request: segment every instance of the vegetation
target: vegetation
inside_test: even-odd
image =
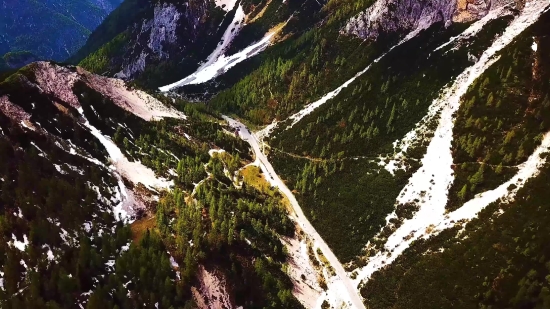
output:
[[[431,52],[461,28],[443,30],[436,25],[410,41],[396,48],[377,63],[372,66],[368,72],[342,91],[336,98],[329,101],[286,131],[278,130],[270,142],[273,146],[272,159],[277,170],[299,194],[298,198],[308,217],[341,261],[349,261],[359,254],[365,245],[385,224],[385,217],[394,209],[396,197],[406,183],[406,179],[419,167],[418,161],[425,153],[424,145],[408,150],[404,162],[405,171],[397,171],[394,176],[379,166],[380,154],[392,154],[394,150],[392,143],[406,134],[424,115],[428,106],[439,95],[439,90],[468,65],[467,54],[463,49],[447,53],[443,49],[437,54]],[[472,41],[472,47],[488,46],[497,31],[501,30],[508,20],[497,20],[487,27],[477,41]],[[341,242],[342,235],[346,235],[351,241]],[[439,70],[444,64],[449,70]],[[279,126],[286,129],[286,122]]]
[[[458,113],[454,133],[453,151],[457,178],[452,188],[448,209],[453,210],[478,193],[495,188],[514,174],[519,164],[523,163],[539,144],[544,134],[550,130],[550,95],[548,80],[550,76],[550,58],[542,56],[548,48],[542,43],[536,52],[532,51],[533,38],[544,36],[544,30],[550,23],[547,15],[517,40],[501,52],[501,58],[472,85],[463,99],[463,105]]]
[[[107,44],[112,40],[122,35],[123,32],[126,31],[128,26],[139,21],[144,18],[152,17],[152,2],[149,0],[124,0],[115,10],[108,15],[105,19],[91,34],[83,46],[68,59],[68,63],[77,64],[92,54],[98,51],[102,53],[114,51],[110,48],[105,49],[104,45],[118,46],[115,43]]]
[[[479,217],[467,225],[465,231],[456,239],[460,227],[448,230],[430,239],[417,241],[393,263],[374,275],[361,291],[369,308],[447,308],[451,307],[468,308],[543,308],[548,305],[548,282],[545,278],[549,275],[547,229],[550,225],[547,208],[549,197],[546,183],[550,172],[548,164],[541,175],[529,181],[524,189],[520,190],[515,202],[508,204],[494,203],[482,212]],[[503,209],[504,213],[500,214],[498,209]],[[430,293],[437,289],[437,294]]]
[[[28,83],[34,81],[34,66],[29,66],[0,83],[0,96],[7,95],[12,103],[20,107],[31,116],[26,125],[40,126],[44,131],[22,128],[19,122],[1,112],[0,165],[0,235],[3,239],[0,251],[1,276],[3,287],[0,291],[0,307],[5,308],[72,308],[76,304],[88,308],[191,308],[195,306],[190,287],[199,285],[198,266],[202,265],[226,279],[228,291],[232,300],[249,308],[302,308],[292,294],[292,284],[286,273],[286,252],[279,237],[294,235],[294,227],[278,194],[260,192],[232,177],[251,158],[246,143],[226,132],[214,114],[205,107],[193,106],[180,100],[164,99],[192,115],[185,120],[170,119],[147,122],[115,105],[111,100],[80,82],[73,86],[88,121],[105,135],[110,136],[130,159],[138,159],[155,170],[159,176],[174,178],[175,186],[171,192],[162,193],[159,201],[148,202],[145,209],[137,215],[145,216],[130,227],[115,219],[112,209],[116,196],[118,181],[103,164],[91,162],[88,158],[99,158],[107,165],[108,157],[102,145],[80,124],[79,113],[67,103],[50,97]],[[150,192],[140,184],[124,182],[136,195],[146,198],[159,192]],[[212,157],[207,153],[211,147],[227,149],[223,154]],[[175,268],[171,260],[178,261],[181,266]]]
[[[5,4],[0,14],[0,18],[3,22],[3,26],[0,32],[0,56],[10,52],[29,52],[40,59],[62,61],[78,50],[85,43],[86,39],[93,29],[98,26],[107,15],[112,7],[120,4],[121,0],[98,1],[70,0],[42,1],[22,0]]]

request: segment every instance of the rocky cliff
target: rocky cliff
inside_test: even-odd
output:
[[[363,39],[375,39],[383,32],[390,33],[401,31],[410,31],[426,29],[433,24],[438,22],[442,22],[447,26],[454,22],[470,22],[481,18],[487,15],[489,11],[508,4],[508,1],[500,0],[430,0],[426,1],[410,0],[380,0],[366,10],[351,19],[341,32],[346,34],[355,35]],[[522,1],[517,1],[509,5],[518,7],[522,7]]]

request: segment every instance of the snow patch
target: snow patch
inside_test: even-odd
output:
[[[108,137],[103,135],[98,129],[91,125],[84,115],[82,108],[78,109],[84,121],[84,126],[88,128],[92,134],[97,138],[107,151],[111,160],[114,164],[115,168],[118,172],[129,180],[136,184],[141,183],[145,186],[151,189],[167,189],[173,186],[173,182],[165,180],[166,179],[156,177],[154,172],[139,162],[130,162],[123,154],[116,144]]]
[[[47,254],[47,259],[50,261],[54,261],[55,259],[55,258],[51,249],[48,249]]]
[[[171,255],[170,256],[170,263],[173,268],[178,269],[179,269],[179,265]],[[169,251],[168,254],[170,254]]]
[[[225,152],[225,150],[223,149],[210,149],[208,152],[208,154],[212,157],[214,157],[214,154],[220,154]]]
[[[208,57],[205,63],[200,66],[196,71],[201,71],[210,66],[220,58],[225,52],[233,40],[237,35],[244,24],[245,14],[243,9],[240,4],[231,23],[229,24],[216,48]],[[228,0],[233,1],[235,0]]]
[[[19,241],[15,235],[16,234],[12,234],[12,241],[10,241],[12,245],[16,248],[21,251],[25,251],[26,248],[29,243],[28,239],[26,235],[23,235],[23,242]]]
[[[225,11],[228,12],[232,10],[237,2],[237,0],[215,0],[215,2],[216,6],[221,8]]]

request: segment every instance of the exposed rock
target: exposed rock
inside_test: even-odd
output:
[[[227,285],[224,274],[217,272],[211,272],[205,269],[204,266],[200,265],[197,277],[199,282],[199,288],[192,287],[193,296],[197,305],[201,309],[230,309],[234,308],[227,290]]]
[[[154,19],[145,24],[144,23],[145,30],[150,30],[150,37],[147,45],[152,51],[154,53],[158,54],[160,58],[168,58],[169,56],[167,53],[163,52],[162,47],[163,42],[175,43],[177,39],[176,32],[177,23],[181,15],[173,4],[167,5],[166,4],[161,7],[157,5],[154,11]]]
[[[363,39],[370,39],[375,40],[381,32],[393,33],[401,31],[406,32],[423,30],[438,22],[442,22],[447,26],[454,22],[470,22],[484,17],[490,10],[504,5],[508,3],[503,0],[432,0],[425,1],[412,0],[379,0],[366,10],[350,20],[342,31],[342,33],[355,35]]]
[[[209,2],[204,0],[192,0],[181,5],[171,4],[157,4],[154,9],[153,19],[144,20],[141,25],[134,28],[130,37],[132,38],[128,45],[128,49],[124,57],[124,60],[121,66],[122,70],[115,75],[117,78],[130,79],[144,71],[147,66],[169,59],[171,56],[182,55],[189,43],[196,42],[200,36],[199,34],[203,29],[202,25],[208,13]]]

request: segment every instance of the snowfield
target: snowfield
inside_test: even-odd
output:
[[[216,48],[208,57],[205,63],[200,66],[196,71],[200,71],[216,62],[225,52],[230,45],[233,40],[238,34],[241,29],[244,25],[244,21],[246,16],[243,9],[240,4],[232,21],[227,28],[224,33],[221,40],[218,44]]]
[[[94,135],[105,148],[113,165],[109,167],[118,181],[118,187],[116,193],[116,200],[120,202],[115,206],[114,210],[115,218],[122,220],[126,220],[137,208],[144,208],[143,203],[139,201],[132,190],[129,190],[124,184],[123,177],[135,184],[140,183],[156,193],[157,190],[170,189],[173,185],[173,181],[169,181],[163,178],[156,178],[154,171],[139,162],[131,162],[126,158],[118,147],[109,137],[105,136],[96,128],[89,123],[85,116],[81,106],[78,110],[84,121],[84,126],[88,128],[90,132]]]
[[[518,188],[510,193],[514,195],[527,179],[535,175],[543,161],[540,157],[541,153],[548,150],[548,134],[540,147],[521,168],[517,175],[508,182],[496,189],[482,194],[470,201],[447,217],[445,215],[445,206],[447,202],[448,191],[454,179],[453,172],[451,168],[453,161],[451,150],[452,133],[454,125],[454,114],[460,106],[460,99],[466,92],[470,84],[474,82],[478,77],[498,59],[495,55],[514,40],[514,38],[537,20],[545,9],[550,5],[549,1],[534,1],[527,3],[520,15],[514,19],[504,32],[482,55],[477,63],[467,69],[458,77],[454,83],[443,92],[442,96],[433,102],[433,106],[442,106],[441,116],[435,134],[428,147],[427,152],[422,160],[422,167],[410,178],[408,183],[397,198],[397,204],[416,203],[420,208],[413,218],[404,222],[388,239],[384,246],[390,254],[379,252],[371,258],[366,266],[358,270],[358,277],[353,281],[357,284],[364,280],[368,280],[374,272],[391,263],[415,240],[421,237],[427,237],[426,229],[430,226],[437,226],[441,229],[451,226],[451,221],[459,219],[471,219],[490,203],[508,194],[506,189],[510,183],[517,183]],[[386,220],[397,216],[393,213]]]

